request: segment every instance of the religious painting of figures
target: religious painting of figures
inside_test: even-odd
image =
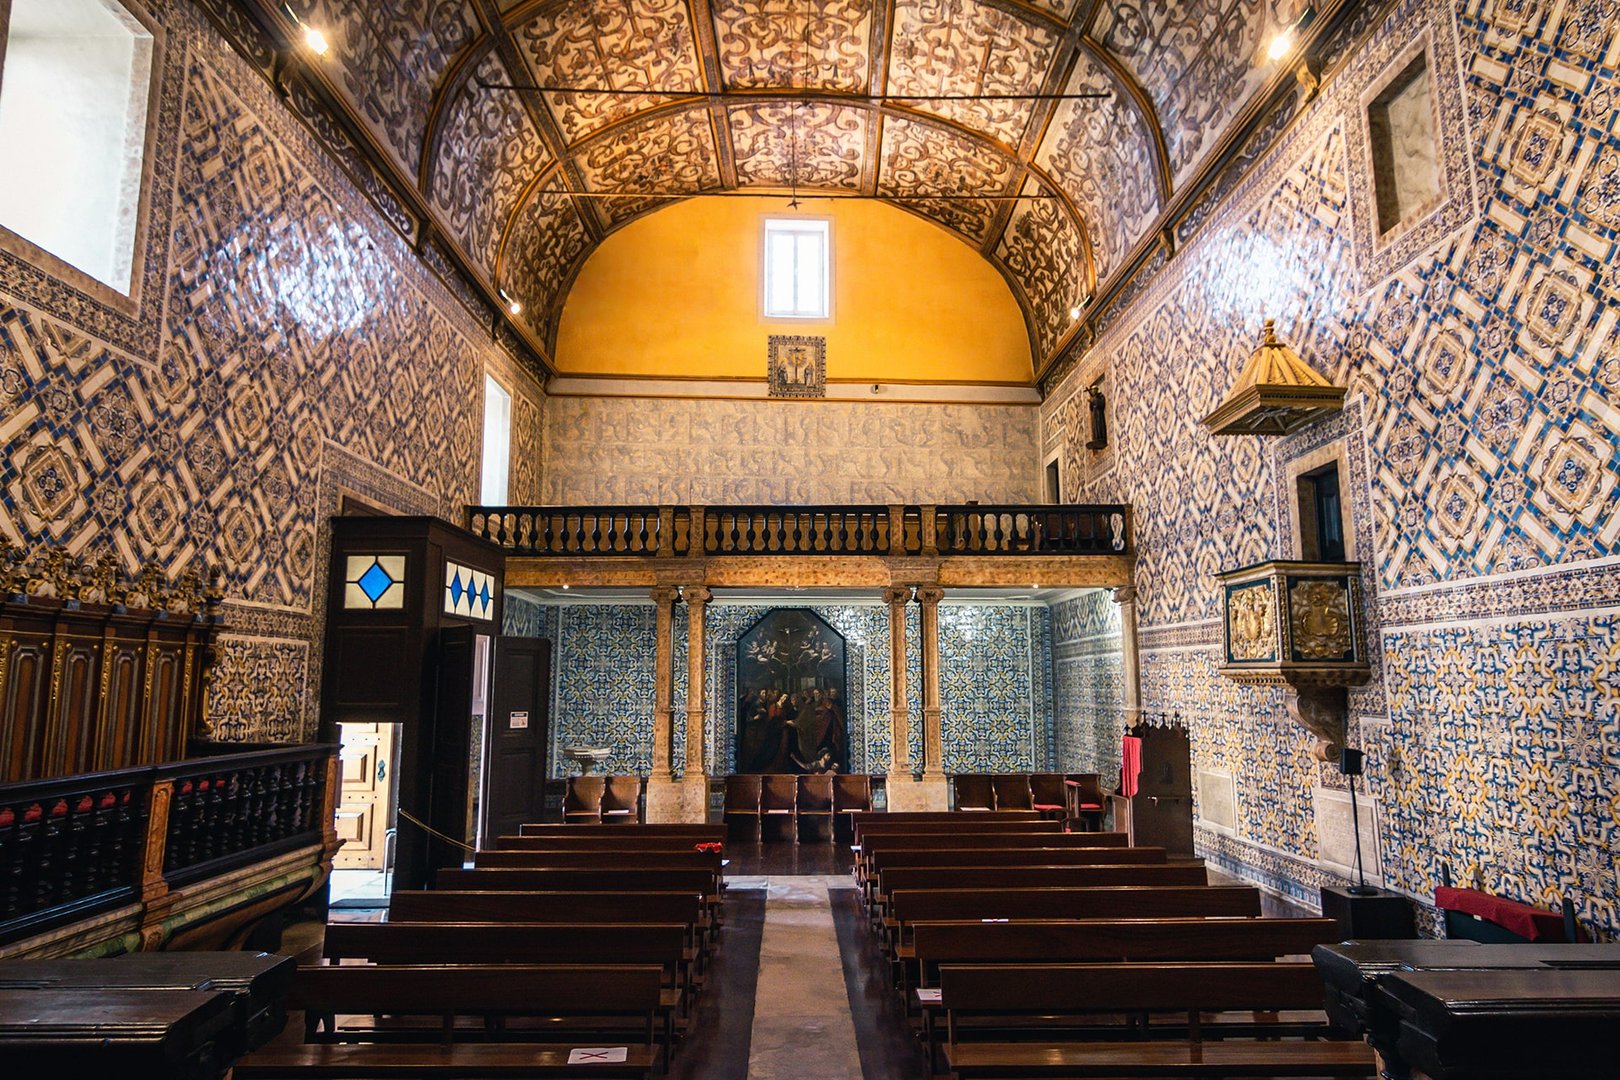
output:
[[[738,702],[735,770],[740,773],[827,773],[848,771],[849,757],[846,704],[847,696],[846,643],[841,635],[811,611],[800,609],[777,609],[764,616],[739,638],[736,648]]]

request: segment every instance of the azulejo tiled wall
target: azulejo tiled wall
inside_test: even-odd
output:
[[[1620,722],[1613,613],[1620,590],[1620,359],[1620,283],[1610,271],[1620,230],[1617,118],[1620,13],[1611,5],[1401,0],[1328,77],[1323,90],[1123,316],[1113,322],[1043,409],[1045,447],[1062,450],[1086,497],[1132,502],[1140,545],[1143,707],[1181,715],[1193,725],[1196,768],[1236,776],[1236,829],[1199,833],[1215,862],[1304,896],[1330,873],[1321,866],[1312,790],[1344,783],[1312,760],[1280,693],[1245,690],[1220,677],[1215,572],[1294,552],[1289,466],[1315,445],[1343,447],[1354,555],[1364,562],[1376,682],[1353,697],[1351,740],[1367,748],[1387,884],[1428,900],[1446,862],[1460,878],[1542,904],[1572,894],[1584,919],[1605,935],[1620,932],[1615,825],[1620,779]],[[1365,104],[1418,47],[1428,50],[1443,195],[1433,211],[1390,239],[1376,236]],[[1345,416],[1279,444],[1251,438],[1212,439],[1196,423],[1227,391],[1267,316],[1310,359],[1352,391]],[[1077,390],[1107,373],[1115,441],[1110,465],[1089,470],[1072,423]]]
[[[546,402],[544,498],[555,504],[687,503],[736,504],[1017,502],[1036,501],[1036,408],[1025,406],[557,397]]]
[[[1056,768],[1066,772],[1096,772],[1110,785],[1119,773],[1120,743],[1125,717],[1121,615],[1110,591],[1097,589],[1052,604],[1051,617],[1054,718]]]
[[[129,571],[154,561],[171,576],[217,563],[226,575],[227,625],[209,704],[209,735],[226,740],[297,740],[315,733],[328,520],[349,495],[386,510],[451,516],[477,492],[483,371],[488,367],[515,391],[513,496],[526,500],[538,495],[542,392],[360,196],[258,75],[241,62],[189,2],[153,8],[163,28],[144,252],[133,300],[124,303],[23,260],[12,243],[0,248],[0,530],[28,550],[55,543],[87,558],[112,549]]]
[[[1046,768],[1054,753],[1048,609],[1042,604],[943,604],[940,610],[943,762],[947,771],[1026,771]],[[560,751],[567,746],[606,746],[614,750],[606,768],[646,774],[651,769],[654,719],[655,609],[651,604],[583,603],[537,605],[520,602],[522,615],[508,614],[506,631],[549,637],[554,643],[552,775],[565,776],[571,767]],[[848,717],[852,772],[887,773],[890,757],[890,651],[887,607],[875,602],[808,606],[845,637],[848,661]],[[737,703],[735,642],[768,611],[794,604],[728,603],[708,607],[706,676],[710,706],[703,748],[710,776],[733,772]],[[675,765],[684,766],[687,608],[676,606],[674,624]],[[908,697],[911,707],[910,762],[921,761],[920,626],[915,604],[908,612]]]

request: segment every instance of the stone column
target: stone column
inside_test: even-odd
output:
[[[688,606],[688,683],[685,758],[685,775],[689,780],[695,778],[706,784],[707,778],[704,751],[707,700],[706,671],[706,607],[712,596],[711,590],[702,586],[688,586],[682,592]]]
[[[650,591],[656,605],[655,718],[652,772],[647,785],[646,813],[648,822],[701,823],[704,819],[707,781],[699,776],[696,781],[689,775],[681,780],[675,778],[672,767],[673,669],[673,637],[674,607],[681,593],[673,586],[659,586]]]
[[[671,768],[673,697],[673,654],[672,647],[673,609],[680,592],[676,587],[660,586],[652,589],[650,595],[656,606],[655,652],[654,739],[651,775],[656,780],[669,781],[673,779]]]
[[[917,589],[916,596],[921,606],[921,650],[924,733],[924,775],[939,777],[943,782],[939,660],[938,606],[944,595],[943,590],[935,585]]]
[[[891,773],[889,805],[893,811],[942,811],[948,808],[948,795],[942,767],[941,713],[939,697],[938,648],[938,604],[945,594],[936,585],[916,588],[916,598],[922,604],[921,621],[923,748],[922,768],[918,770],[916,761],[899,786]],[[904,638],[899,642],[903,658]],[[912,779],[919,770],[921,779]]]
[[[888,774],[891,791],[896,780],[910,780],[909,751],[909,706],[907,695],[906,608],[913,594],[910,586],[892,586],[884,592],[884,600],[888,607],[891,654],[891,752]]]
[[[1122,664],[1122,706],[1125,725],[1130,726],[1137,722],[1142,711],[1142,702],[1139,657],[1137,591],[1134,585],[1112,589],[1112,600],[1120,608]]]

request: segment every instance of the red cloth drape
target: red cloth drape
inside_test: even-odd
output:
[[[1564,940],[1564,922],[1561,914],[1471,889],[1462,889],[1442,886],[1436,889],[1435,903],[1440,910],[1454,911],[1478,917],[1504,928],[1530,941],[1549,941],[1560,942]]]
[[[1142,767],[1142,742],[1140,738],[1128,735],[1122,737],[1122,769],[1120,787],[1120,794],[1125,797],[1133,797],[1137,794],[1139,778]]]

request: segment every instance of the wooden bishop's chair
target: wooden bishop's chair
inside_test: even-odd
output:
[[[1028,811],[1032,809],[1031,787],[1028,774],[999,774],[991,778],[995,799],[995,810],[1007,810]]]
[[[643,783],[642,778],[636,775],[615,775],[607,778],[606,789],[601,806],[601,819],[603,823],[618,824],[634,824],[640,821],[640,803]]]
[[[724,823],[729,827],[736,821],[746,821],[752,818],[756,841],[762,839],[762,817],[761,812],[762,778],[759,774],[727,775],[725,783]]]
[[[1041,813],[1044,819],[1062,820],[1069,816],[1065,778],[1062,774],[1033,774],[1029,777],[1033,809]]]
[[[813,823],[820,819],[825,820],[827,828],[827,839],[830,844],[835,839],[834,814],[834,778],[832,774],[799,775],[798,786],[797,816]]]
[[[793,774],[767,774],[762,777],[761,795],[759,809],[761,820],[786,818],[792,842],[798,844],[798,777]]]
[[[834,780],[834,797],[835,823],[842,822],[848,824],[848,835],[853,841],[853,814],[872,810],[872,785],[870,775],[860,774],[856,775],[835,775]]]
[[[582,775],[568,777],[563,807],[564,823],[600,823],[602,819],[602,805],[606,788],[605,777],[593,775]]]
[[[959,811],[992,811],[995,807],[995,792],[991,777],[986,774],[959,774],[952,777],[952,781],[955,800],[955,809]]]

